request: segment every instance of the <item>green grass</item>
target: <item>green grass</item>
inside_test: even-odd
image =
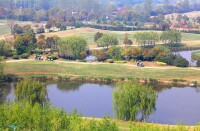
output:
[[[0,25],[0,35],[4,35],[5,34],[10,33],[10,28],[6,25]]]
[[[200,34],[184,33],[182,33],[182,41],[200,41]]]
[[[200,70],[196,70],[185,68],[176,68],[164,69],[160,68],[156,69],[146,68],[139,68],[122,64],[87,64],[71,63],[67,63],[59,62],[61,63],[53,62],[34,61],[30,61],[28,62],[7,63],[6,66],[5,73],[8,74],[14,74],[22,76],[33,75],[44,75],[42,74],[51,75],[70,76],[94,78],[110,78],[114,79],[129,78],[138,78],[142,79],[144,78],[148,79],[152,78],[153,79],[166,80],[179,79],[190,80],[194,80],[199,81],[200,79]]]
[[[200,60],[200,51],[198,52],[193,52],[192,54],[192,58],[195,60]]]
[[[192,56],[197,57],[199,57],[200,59],[200,51],[198,52],[194,52],[193,51]]]
[[[129,34],[129,38],[133,40],[133,35],[138,31],[126,31],[128,32],[122,31],[110,31],[100,30],[96,31],[98,30],[93,29],[95,30],[90,29],[93,31],[87,31],[87,28],[85,31],[84,28],[80,28],[80,30],[78,29],[77,33],[73,35],[78,35],[84,37],[87,41],[89,45],[96,45],[96,44],[93,39],[94,39],[94,35],[99,31],[102,32],[107,33],[111,33],[116,35],[120,43],[123,43],[123,41],[125,33],[128,33]],[[198,45],[197,42],[200,42],[200,34],[194,34],[186,33],[182,33],[182,42],[185,43],[191,42],[192,43],[187,44],[187,46],[190,46],[189,44],[191,44],[191,46],[193,46],[195,46],[192,44],[194,41],[195,45],[199,46]],[[161,34],[161,31],[158,31],[159,34]],[[66,31],[66,35],[65,37],[67,36],[67,32],[69,31]],[[70,32],[72,31],[71,29]],[[136,44],[135,42],[134,44]],[[71,33],[70,34],[71,36]]]

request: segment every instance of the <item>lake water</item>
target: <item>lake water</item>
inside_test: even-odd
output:
[[[176,54],[181,56],[187,60],[189,61],[190,65],[195,66],[196,66],[196,61],[194,60],[192,60],[192,54],[193,52],[197,52],[200,51],[200,50],[193,50],[189,51],[181,51],[176,53]]]
[[[63,108],[66,112],[71,112],[75,109],[84,116],[89,117],[100,117],[109,116],[113,118],[114,116],[112,102],[112,93],[115,88],[114,85],[83,83],[69,82],[51,83],[47,82],[48,95],[49,99],[53,106],[55,106],[59,108]],[[188,125],[193,125],[200,121],[200,87],[195,88],[189,87],[180,88],[176,87],[160,87],[154,89],[158,94],[156,105],[156,111],[149,117],[148,122],[152,122],[164,124],[175,124],[183,122]],[[0,102],[4,102],[7,100],[14,101],[14,88],[15,90],[14,84],[10,84],[5,84],[0,90]]]

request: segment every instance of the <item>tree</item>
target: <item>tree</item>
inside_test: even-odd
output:
[[[125,45],[126,47],[128,45],[129,46],[133,44],[132,40],[130,39],[129,39],[128,35],[130,34],[126,33],[125,34],[124,41],[123,42]]]
[[[104,34],[99,40],[98,38],[97,44],[98,42],[98,46],[103,47],[107,47],[107,50],[109,46],[118,45],[119,43],[119,42],[116,36],[112,34]]]
[[[179,56],[175,59],[174,64],[175,66],[180,67],[188,67],[189,66],[189,62],[184,58],[180,56]]]
[[[122,55],[122,48],[121,47],[113,46],[110,48],[109,49],[107,52],[113,59],[117,60],[121,60],[122,58],[121,53]]]
[[[94,36],[94,42],[97,42],[99,38],[100,39],[103,35],[103,33],[99,32],[97,32]]]
[[[38,37],[37,44],[38,48],[44,50],[44,52],[47,47],[47,43],[46,40],[45,35],[39,35]]]
[[[133,37],[138,44],[138,45],[143,46],[149,45],[147,46],[151,45],[155,46],[156,42],[158,42],[160,39],[160,37],[158,33],[154,32],[138,32],[134,34],[134,37]]]
[[[38,81],[22,81],[18,83],[15,90],[14,95],[15,93],[15,101],[20,102],[27,101],[32,105],[37,104],[35,103],[39,103],[43,106],[44,106],[47,100],[47,91],[45,83],[42,83]]]
[[[0,82],[3,78],[4,72],[5,62],[4,57],[0,56]]]
[[[34,50],[37,46],[36,47],[37,40],[35,36],[35,34],[29,35],[30,34],[26,34],[24,35],[16,35],[15,38],[15,42],[14,47],[19,55],[24,54],[22,53],[26,53],[30,54],[32,50]]]
[[[0,116],[4,116],[5,117],[1,117],[0,121],[1,125],[1,130],[11,130],[13,129],[9,127],[13,125],[17,126],[17,130],[23,130],[21,131],[28,130],[41,131],[46,130],[50,131],[51,130],[56,131],[63,130],[78,131],[82,130],[87,131],[117,131],[119,130],[117,124],[109,119],[105,118],[101,120],[96,120],[90,119],[86,120],[80,116],[79,115],[76,110],[74,112],[68,113],[67,113],[61,109],[59,109],[55,107],[50,106],[50,104],[48,104],[44,107],[37,103],[33,105],[27,102],[9,102],[4,104],[0,104]]]
[[[150,87],[144,86],[140,84],[133,82],[129,82],[125,83],[118,83],[117,88],[113,93],[113,99],[114,97],[113,103],[115,116],[119,119],[128,121],[129,120],[133,121],[138,120],[138,119],[143,121],[151,115],[155,109],[157,95]],[[138,118],[139,114],[141,114],[141,118]]]
[[[73,36],[69,37],[68,37],[64,39],[59,42],[59,53],[61,57],[75,59],[80,59],[82,58],[80,53],[87,50],[87,43],[85,39],[81,37]]]
[[[177,44],[181,42],[182,36],[181,32],[180,32],[176,30],[171,30],[169,31],[164,31],[161,35],[160,39],[165,43]]]
[[[2,41],[1,39],[0,44],[0,56],[9,56],[11,53],[11,45],[5,41]]]

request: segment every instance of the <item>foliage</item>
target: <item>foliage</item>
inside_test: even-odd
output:
[[[103,47],[107,47],[108,48],[110,46],[118,45],[119,43],[119,42],[116,36],[112,34],[105,34],[100,38],[99,38],[97,42],[98,46]]]
[[[24,53],[20,55],[22,59],[28,59],[30,55],[28,53]]]
[[[99,38],[100,39],[104,34],[100,32],[99,32],[97,32],[94,36],[94,42],[97,42]]]
[[[121,60],[122,58],[121,53],[122,55],[122,48],[121,47],[113,46],[110,48],[109,49],[107,52],[112,58],[112,59],[117,60]]]
[[[175,66],[180,67],[188,67],[189,66],[189,62],[184,58],[180,56],[179,56],[175,59],[174,64]]]
[[[198,60],[197,63],[197,67],[200,67],[200,60]]]
[[[129,60],[134,59],[136,60],[141,58],[142,56],[142,48],[138,47],[131,47],[123,49],[122,55],[127,59],[125,60]]]
[[[149,55],[152,59],[157,60],[158,60],[163,57],[169,54],[170,52],[169,48],[166,48],[168,47],[157,45],[159,46],[156,46],[149,51]]]
[[[2,58],[0,55],[0,82],[3,78],[5,65],[5,61],[3,56]]]
[[[19,59],[19,56],[17,55],[13,55],[13,57],[11,58],[15,59]]]
[[[54,60],[58,59],[58,56],[56,54],[52,54],[47,56],[51,57],[50,58]]]
[[[15,42],[14,46],[18,54],[19,55],[20,55],[24,53],[29,53],[37,47],[36,44],[37,40],[35,34],[30,34],[32,35],[26,34],[24,35],[16,35],[15,38]]]
[[[115,62],[114,59],[107,59],[106,62],[110,63],[114,63]]]
[[[82,57],[80,53],[87,50],[87,43],[85,39],[81,37],[73,36],[69,37],[68,37],[64,39],[59,42],[59,54],[61,57],[75,59],[81,59]]]
[[[133,45],[133,43],[131,39],[129,39],[128,35],[130,34],[126,33],[125,34],[124,41],[122,42],[126,45],[125,46],[129,45],[127,46]]]
[[[174,62],[176,58],[176,56],[172,54],[170,54],[163,57],[159,57],[161,58],[157,59],[161,62],[163,62],[169,65],[174,65]]]
[[[139,113],[141,113],[141,118],[140,118],[142,121],[146,119],[155,109],[156,100],[157,96],[155,92],[149,87],[144,86],[137,83],[129,82],[127,83],[118,83],[117,87],[119,87],[113,92],[113,96],[114,100],[113,102],[115,114],[117,118],[124,120],[137,120]]]
[[[2,41],[1,39],[0,44],[0,56],[9,56],[11,53],[11,45],[5,41]]]
[[[170,31],[165,31],[162,33],[160,38],[164,43],[177,44],[181,42],[181,38],[182,38],[181,32],[180,32],[176,30],[168,30]]]
[[[84,130],[93,131],[103,131],[107,130],[112,131],[117,131],[119,130],[117,124],[106,118],[105,118],[101,120],[96,120],[92,119],[87,120],[79,116],[75,110],[73,113],[66,113],[62,110],[60,110],[54,107],[50,109],[50,105],[48,104],[43,108],[40,104],[36,103],[37,104],[31,105],[32,104],[26,102],[20,103],[14,102],[16,103],[6,103],[2,105],[0,105],[0,130],[11,130],[11,126],[10,128],[9,125],[15,125],[17,126],[17,130],[39,130],[37,131],[46,130],[59,130],[80,131]]]
[[[36,103],[41,103],[39,104],[44,105],[46,103],[47,97],[47,91],[45,83],[42,83],[38,81],[22,81],[18,83],[17,84],[14,94],[15,94],[15,99],[17,102],[21,102],[26,101],[30,102],[30,104],[34,105]]]
[[[104,50],[92,50],[92,55],[97,57],[97,60],[100,61],[105,61],[108,57],[108,55],[106,51]]]
[[[133,37],[138,44],[138,45],[143,46],[149,45],[147,46],[151,45],[155,45],[157,41],[158,42],[160,39],[160,37],[158,33],[156,32],[138,32],[134,34],[134,37]]]
[[[157,64],[162,66],[166,66],[167,64],[163,62],[156,62]]]

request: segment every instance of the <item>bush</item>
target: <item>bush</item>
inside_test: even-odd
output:
[[[85,60],[77,60],[77,62],[88,62]]]
[[[13,57],[11,58],[15,59],[19,59],[19,56],[17,55],[13,55]]]
[[[53,54],[52,56],[51,54],[51,59],[55,60],[58,59],[58,56]]]
[[[125,61],[116,61],[116,63],[121,64],[119,63],[124,64],[128,62]]]
[[[157,62],[157,64],[162,66],[166,66],[167,64],[163,62]]]
[[[106,62],[110,63],[114,63],[114,60],[112,59],[107,59]]]
[[[43,53],[43,51],[41,50],[35,50],[34,53],[39,55]]]
[[[197,67],[200,67],[200,60],[198,60],[197,63]]]
[[[22,59],[28,59],[30,55],[27,53],[23,53],[21,56]]]
[[[180,56],[176,58],[174,62],[174,65],[178,67],[188,67],[189,66],[189,62],[184,58]]]

